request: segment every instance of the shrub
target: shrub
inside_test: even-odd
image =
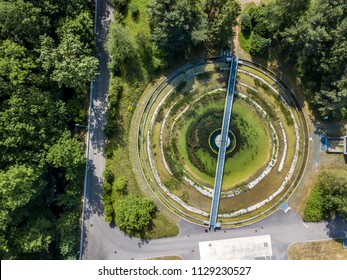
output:
[[[107,183],[112,184],[114,180],[114,175],[111,170],[110,170],[107,168],[106,168],[103,174],[104,178],[105,179]]]

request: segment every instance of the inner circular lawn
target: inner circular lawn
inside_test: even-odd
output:
[[[245,184],[258,176],[266,166],[271,158],[272,142],[269,129],[266,122],[257,110],[251,105],[241,99],[236,98],[233,107],[232,117],[229,128],[233,133],[236,140],[237,138],[237,144],[232,151],[226,155],[222,188],[223,191],[227,191]],[[211,149],[209,139],[210,135],[221,127],[223,119],[224,103],[212,99],[207,102],[200,102],[193,105],[183,116],[175,127],[177,133],[173,133],[182,141],[177,141],[177,149],[180,153],[181,163],[188,174],[197,182],[207,187],[213,187],[218,154]],[[194,115],[188,112],[195,111]],[[225,96],[221,94],[222,99]],[[207,95],[206,99],[210,99]]]

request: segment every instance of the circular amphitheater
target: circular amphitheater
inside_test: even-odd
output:
[[[144,176],[154,192],[168,208],[183,218],[195,223],[203,225],[208,223],[213,195],[221,131],[230,66],[222,57],[209,60],[202,60],[185,65],[171,74],[154,89],[143,110],[138,131],[138,156]],[[227,141],[227,147],[217,220],[224,228],[240,226],[260,220],[275,211],[292,193],[301,177],[307,157],[307,135],[305,119],[292,92],[276,75],[261,66],[245,60],[238,60],[236,86]]]

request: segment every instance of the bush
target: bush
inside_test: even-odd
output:
[[[249,13],[243,13],[241,16],[241,31],[246,34],[249,34],[251,32],[252,28],[252,21],[251,17]]]
[[[127,6],[130,0],[111,0],[112,3],[116,9],[121,10],[125,9]]]
[[[324,203],[324,199],[322,190],[318,187],[316,186],[312,191],[312,192],[307,202],[307,204],[304,211],[304,220],[308,222],[318,222],[323,220],[324,218],[323,209]]]
[[[127,192],[127,181],[125,177],[124,176],[120,176],[122,177],[119,177],[114,181],[112,190],[118,193],[122,194],[126,194]]]
[[[132,6],[131,8],[130,6],[130,11],[133,19],[136,20],[138,19],[140,12],[138,7],[136,6]]]
[[[108,184],[112,184],[114,180],[114,175],[111,170],[110,170],[107,168],[106,168],[103,174],[104,178]]]

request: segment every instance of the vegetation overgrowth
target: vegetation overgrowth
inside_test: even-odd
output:
[[[93,13],[94,9],[92,1],[88,0],[56,1],[40,0],[27,1],[21,0],[0,1],[0,259],[71,259],[76,258],[79,246],[82,185],[85,164],[84,149],[85,130],[74,126],[77,123],[85,125],[87,121],[87,111],[89,83],[95,76],[98,62],[94,56]]]
[[[122,176],[127,177],[127,195],[115,195],[110,182],[104,188],[103,199],[106,221],[117,221],[117,217],[122,216],[126,208],[116,207],[120,204],[123,206],[129,195],[133,195],[145,202],[152,203],[143,194],[132,172],[128,151],[129,130],[132,113],[142,93],[149,82],[160,75],[165,69],[185,60],[196,50],[203,50],[207,48],[211,50],[226,46],[230,43],[232,31],[230,26],[235,23],[240,9],[238,2],[233,0],[224,0],[217,3],[210,1],[164,0],[147,1],[143,0],[121,1],[113,0],[115,11],[115,19],[110,28],[108,37],[105,47],[111,58],[109,65],[111,76],[109,94],[109,109],[108,120],[105,131],[108,138],[108,143],[106,149],[107,160],[106,173],[112,173],[115,181]],[[178,228],[170,225],[171,223],[161,212],[151,211],[152,220],[149,224],[143,223],[143,228],[136,228],[120,222],[121,228],[127,232],[130,227],[133,235],[158,237],[177,234]],[[167,227],[171,232],[163,232],[161,227]],[[222,34],[228,34],[231,36],[219,36]],[[128,223],[134,222],[129,219]],[[183,197],[187,198],[187,193]]]
[[[307,203],[306,207],[304,211],[304,220],[312,222],[318,222],[326,219],[335,217],[335,215],[339,215],[346,219],[347,219],[347,171],[342,169],[328,169],[321,172],[309,197]]]
[[[271,60],[276,60],[283,64],[288,64],[296,69],[296,73],[301,79],[307,89],[307,98],[310,102],[319,112],[322,117],[339,119],[347,117],[347,92],[346,87],[347,65],[346,46],[347,7],[344,0],[331,1],[327,0],[275,0],[263,2],[259,5],[251,4],[243,11],[240,18],[241,26],[240,43],[242,47],[252,55]]]

